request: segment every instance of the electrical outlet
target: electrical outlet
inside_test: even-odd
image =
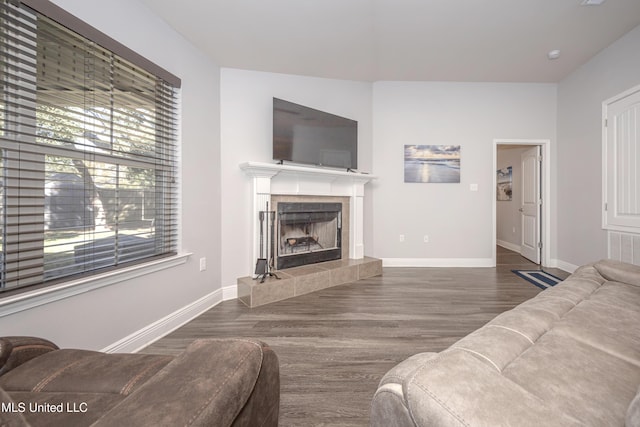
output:
[[[406,235],[403,234],[399,235],[399,240],[400,242],[404,242],[405,240],[405,236]]]
[[[429,243],[429,237],[428,235],[424,235],[423,239],[424,243]]]
[[[206,269],[206,258],[204,257],[199,259],[199,270],[201,271],[205,271]]]

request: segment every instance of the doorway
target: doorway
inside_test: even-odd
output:
[[[550,212],[550,170],[549,166],[550,150],[549,140],[495,139],[493,146],[493,181],[496,192],[493,196],[493,255],[492,259],[494,267],[497,263],[496,249],[498,245],[519,253],[536,264],[547,267],[550,256],[550,228],[549,224]],[[504,175],[508,168],[506,164],[513,167],[513,177],[512,186],[508,191],[513,194],[505,194],[504,183],[499,183],[498,175]],[[498,163],[498,151],[508,153],[506,162]],[[503,222],[498,222],[499,218],[498,211]],[[510,221],[505,221],[505,216]],[[500,233],[502,238],[497,238]]]

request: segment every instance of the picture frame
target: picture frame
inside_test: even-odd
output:
[[[404,183],[460,183],[461,167],[461,145],[404,145]]]
[[[496,195],[497,201],[511,201],[513,197],[512,190],[513,192],[513,170],[512,165],[504,168],[497,170],[497,181]]]

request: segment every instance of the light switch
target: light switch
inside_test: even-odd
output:
[[[478,184],[470,184],[470,191],[475,192],[479,191],[478,190]]]

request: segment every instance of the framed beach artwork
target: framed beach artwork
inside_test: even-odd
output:
[[[497,172],[497,201],[512,201],[512,167],[510,166],[505,168],[499,169]]]
[[[461,145],[404,145],[404,183],[460,183],[460,157]]]

